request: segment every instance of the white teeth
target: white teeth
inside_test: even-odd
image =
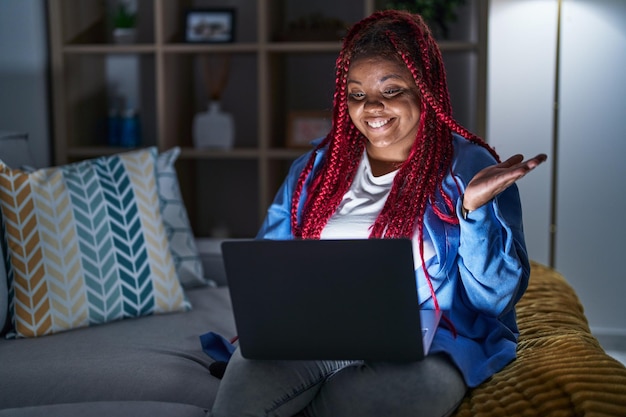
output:
[[[389,119],[385,120],[372,122],[367,122],[368,125],[373,128],[379,128],[383,126],[389,122],[391,120]]]

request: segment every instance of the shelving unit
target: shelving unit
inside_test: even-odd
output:
[[[178,145],[183,149],[177,165],[183,193],[195,232],[199,237],[225,233],[237,237],[254,236],[291,162],[305,151],[286,147],[287,124],[290,111],[331,109],[334,81],[334,61],[340,48],[340,40],[289,41],[284,39],[287,23],[301,16],[323,11],[325,15],[352,24],[377,8],[376,0],[365,0],[302,2],[294,0],[226,0],[220,1],[136,0],[139,17],[137,42],[129,45],[112,44],[107,18],[111,0],[49,0],[49,24],[53,80],[54,161],[58,165],[82,159],[120,152],[128,149],[107,146],[104,133],[108,105],[106,63],[111,56],[133,56],[138,58],[142,146],[156,146],[162,151]],[[452,99],[457,119],[474,132],[483,135],[485,130],[487,0],[470,0],[459,12],[461,18],[453,25],[451,39],[440,43],[446,62]],[[222,109],[233,114],[236,127],[234,148],[229,150],[195,149],[192,144],[192,125],[195,114],[206,109],[208,98],[201,74],[201,56],[215,59],[227,53],[231,58],[229,78],[221,100]],[[211,8],[230,7],[236,9],[235,42],[224,44],[188,44],[183,41],[183,15],[187,8]]]

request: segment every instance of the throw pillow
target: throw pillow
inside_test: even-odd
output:
[[[4,220],[7,247],[10,314],[17,337],[34,337],[126,318],[190,309],[177,276],[160,212],[156,180],[157,149],[153,147],[145,149],[70,164],[60,167],[42,169],[29,173],[11,169],[0,162],[0,206]]]
[[[174,165],[180,153],[180,147],[175,147],[158,155],[157,163],[157,178],[160,206],[165,228],[177,273],[183,287],[188,288],[207,285],[208,281],[204,277],[203,265],[197,248],[185,205],[182,197],[176,171]]]

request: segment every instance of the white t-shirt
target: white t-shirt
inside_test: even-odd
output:
[[[382,209],[389,194],[395,177],[398,171],[396,170],[376,178],[372,173],[367,153],[364,151],[352,185],[343,198],[336,211],[326,225],[321,234],[321,239],[367,239],[370,234],[370,229]],[[425,262],[434,255],[434,249],[428,236],[424,235],[424,248]],[[416,269],[422,265],[419,259],[419,242],[417,232],[413,238],[413,249]]]

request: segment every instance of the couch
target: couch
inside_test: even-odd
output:
[[[6,267],[0,270],[0,322],[7,321],[0,343],[0,416],[204,416],[214,400],[220,380],[212,372],[213,359],[203,351],[199,336],[211,331],[229,338],[236,334],[218,240],[192,238],[182,200],[178,193],[173,162],[178,154],[176,150],[157,155],[156,150],[143,150],[124,157],[105,157],[62,171],[18,172],[0,164],[0,203],[4,230],[3,253]],[[165,288],[170,296],[166,308],[139,309],[131,316],[119,316],[103,320],[100,316],[52,325],[41,317],[40,305],[31,301],[43,297],[56,307],[55,318],[76,307],[74,299],[58,298],[59,289],[50,283],[47,288],[56,294],[42,294],[38,288],[23,288],[23,268],[34,261],[20,261],[20,257],[37,253],[38,245],[14,242],[17,230],[41,233],[47,227],[62,228],[54,222],[38,222],[12,211],[15,200],[26,199],[23,184],[29,184],[32,193],[44,194],[60,178],[76,180],[97,176],[102,184],[107,179],[105,169],[113,173],[126,172],[132,181],[141,181],[133,196],[158,206],[158,210],[136,203],[144,213],[142,237],[153,245],[147,256],[160,264],[148,278],[153,288]],[[533,262],[529,288],[517,307],[520,331],[518,358],[500,372],[468,394],[456,413],[456,417],[519,416],[626,416],[626,368],[605,353],[590,331],[581,305],[573,289],[557,271]],[[57,248],[47,233],[42,239],[68,257],[93,252],[78,244],[73,251],[70,236]],[[41,252],[47,268],[60,258],[49,248]],[[71,285],[71,294],[80,293],[88,283],[85,278]],[[91,227],[100,227],[110,219],[102,218]],[[168,245],[157,244],[164,235],[170,240]],[[89,187],[88,199],[98,194]],[[101,245],[105,238],[98,238],[93,245]],[[39,195],[33,204],[43,206]],[[103,274],[118,265],[109,264]],[[72,221],[63,216],[62,226]],[[72,263],[68,275],[78,268]],[[78,239],[90,239],[89,232]]]
[[[227,337],[236,335],[227,287],[208,285],[185,290],[186,295],[193,308],[189,311],[154,315],[124,320],[40,337],[0,340],[0,416],[123,416],[204,416],[214,399],[220,381],[208,371],[213,359],[203,352],[199,336],[211,330]]]

